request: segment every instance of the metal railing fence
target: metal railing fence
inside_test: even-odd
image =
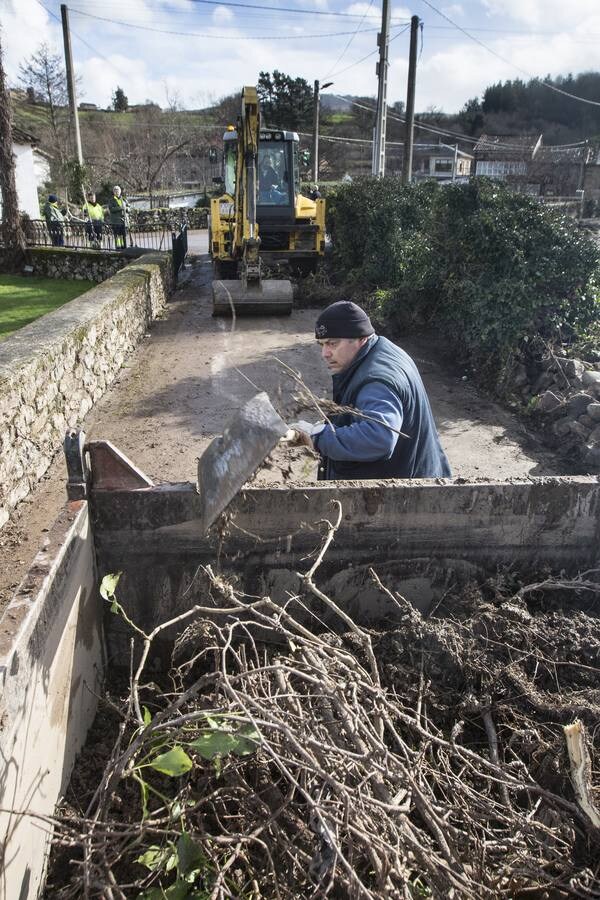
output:
[[[26,222],[25,231],[27,245],[33,247],[62,247],[67,248],[118,252],[130,247],[152,250],[170,251],[172,247],[172,227],[163,227],[144,230],[125,228],[125,234],[119,227],[100,222],[59,222],[47,224],[44,220],[32,220]]]

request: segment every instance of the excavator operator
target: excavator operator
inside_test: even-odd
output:
[[[265,155],[262,160],[259,170],[259,190],[262,192],[268,192],[270,191],[279,184],[279,177],[273,165],[273,158],[269,155]]]

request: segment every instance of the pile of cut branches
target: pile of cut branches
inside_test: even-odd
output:
[[[210,567],[205,570],[220,608],[196,606],[181,618],[194,617],[177,639],[168,684],[148,683],[143,664],[158,630],[142,637],[143,653],[119,709],[120,728],[99,785],[90,794],[84,816],[70,810],[56,820],[55,842],[72,861],[69,879],[50,877],[51,897],[158,898],[405,898],[600,897],[600,822],[597,777],[590,762],[598,745],[600,644],[596,571],[572,581],[549,580],[523,587],[500,580],[459,591],[425,619],[372,571],[373,581],[396,602],[398,617],[385,631],[371,632],[359,627],[320,590],[314,578],[337,525],[331,522],[327,540],[309,572],[303,575],[303,591],[283,607],[268,598],[248,598]],[[338,615],[339,633],[306,624],[311,599],[316,597]],[[111,585],[104,588],[116,612],[122,612]]]

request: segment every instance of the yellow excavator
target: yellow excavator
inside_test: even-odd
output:
[[[213,315],[290,313],[292,308],[292,286],[289,280],[263,278],[262,267],[264,262],[287,261],[293,272],[303,276],[315,271],[325,248],[325,200],[310,200],[300,194],[299,161],[299,138],[295,132],[261,127],[259,103],[256,87],[243,88],[241,100],[241,114],[236,128],[230,126],[224,136],[224,175],[219,181],[225,193],[211,200],[209,243],[216,277],[213,283]]]

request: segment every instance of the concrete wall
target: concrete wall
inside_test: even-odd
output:
[[[323,539],[323,521],[335,517],[334,501],[341,501],[344,517],[319,574],[320,581],[358,620],[370,624],[394,614],[394,606],[373,588],[368,569],[372,566],[417,606],[425,608],[454,580],[483,578],[505,567],[531,578],[542,572],[578,571],[595,566],[599,560],[600,480],[595,477],[541,478],[509,483],[473,483],[422,481],[324,484],[316,486],[246,490],[230,505],[234,524],[202,534],[200,498],[193,485],[167,485],[135,491],[93,491],[90,503],[100,575],[123,570],[118,592],[132,619],[146,631],[197,603],[210,602],[210,591],[200,567],[209,562],[236,576],[243,590],[258,597],[267,592],[282,602],[301,590],[295,571],[306,571]],[[107,622],[108,655],[117,659],[127,650],[128,634],[114,615]]]
[[[0,754],[2,761],[0,780],[0,900],[35,900],[43,883],[50,832],[47,823],[30,815],[51,816],[68,783],[76,754],[82,746],[96,711],[96,697],[102,682],[104,658],[101,634],[101,607],[94,574],[94,556],[86,502],[70,503],[47,537],[47,542],[0,621]]]
[[[146,332],[149,324],[164,306],[172,286],[172,264],[169,254],[149,254],[125,268],[112,278],[13,334],[0,343],[0,529],[7,520],[11,509],[26,496],[44,473],[62,443],[67,428],[76,427],[113,381],[124,362]]]

